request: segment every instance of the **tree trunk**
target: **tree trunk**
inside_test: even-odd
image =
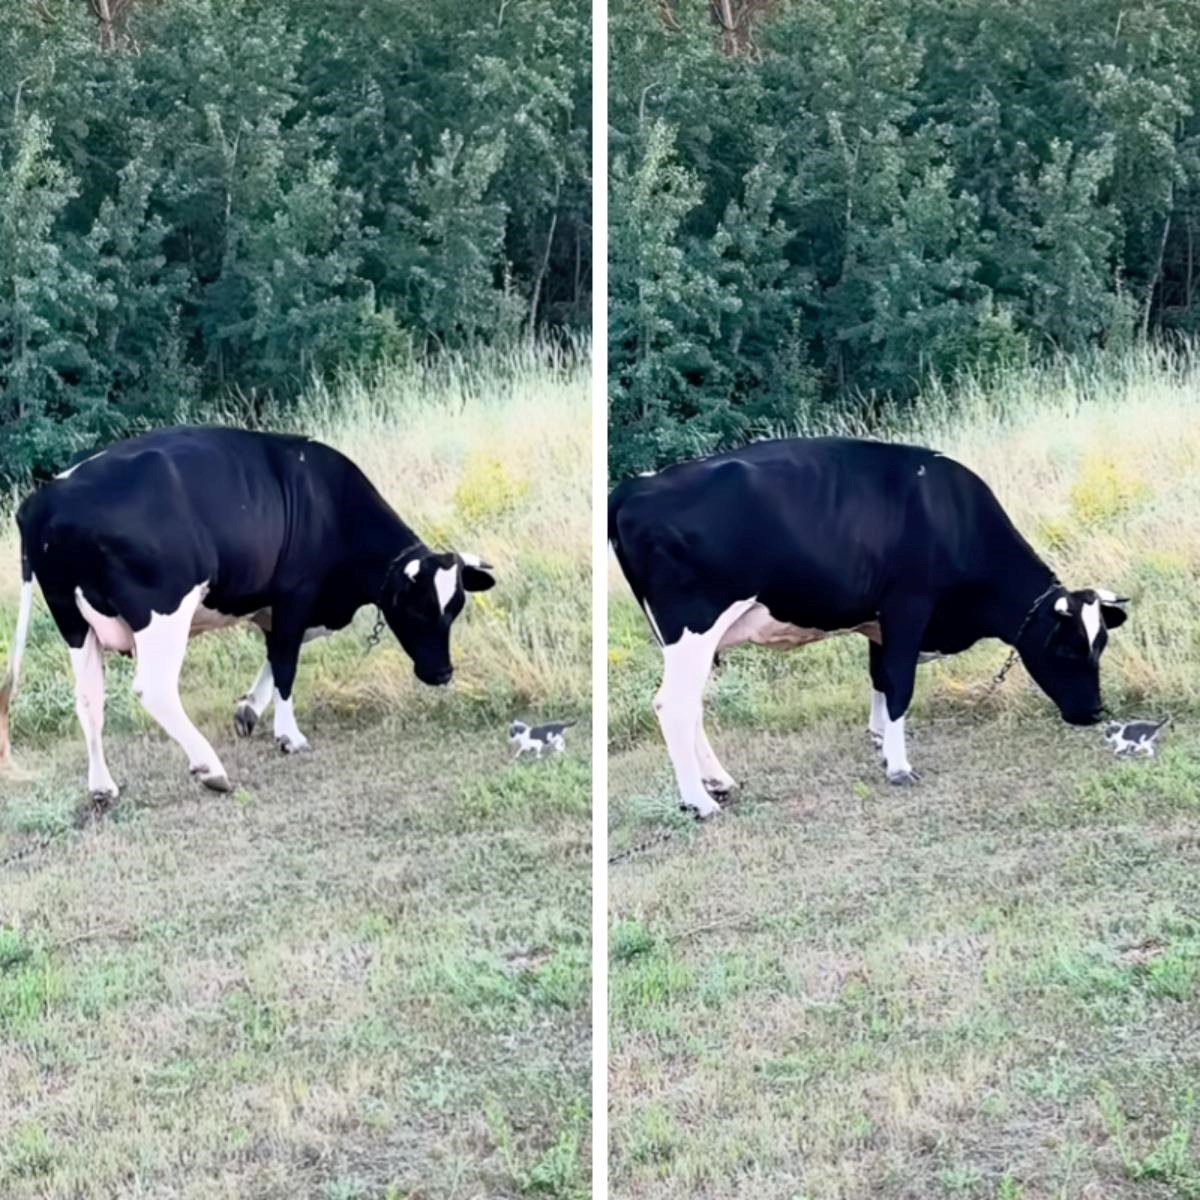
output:
[[[535,281],[531,299],[528,328],[528,336],[532,342],[535,334],[538,310],[542,288],[547,272],[558,220],[558,188],[556,187],[555,205],[549,227],[543,257]]]

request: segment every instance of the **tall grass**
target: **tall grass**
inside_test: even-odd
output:
[[[376,612],[363,609],[352,628],[303,648],[297,687],[300,708],[345,718],[389,712],[421,720],[433,717],[471,725],[505,720],[517,713],[578,712],[590,703],[590,487],[589,348],[584,344],[561,348],[524,347],[467,358],[447,357],[434,366],[396,366],[313,386],[296,409],[249,418],[246,406],[232,399],[216,421],[302,431],[343,451],[362,468],[398,512],[429,544],[476,552],[496,568],[497,588],[471,597],[451,636],[456,681],[448,691],[424,688],[412,676],[411,665],[389,632],[369,654],[365,646]],[[13,715],[16,754],[21,742],[74,730],[73,690],[65,648],[39,598]],[[263,639],[253,631],[240,629],[197,637],[189,647],[181,689],[185,704],[199,725],[229,721],[234,699],[246,689],[263,661]],[[10,513],[5,515],[0,543],[0,656],[7,659],[19,588],[17,537]],[[131,665],[123,659],[107,659],[108,729],[118,731],[149,725],[129,692]]]
[[[1146,346],[1119,357],[1100,357],[959,382],[953,389],[932,386],[908,412],[885,414],[886,437],[934,446],[972,468],[990,485],[1020,529],[1068,587],[1103,586],[1131,597],[1129,622],[1111,637],[1101,668],[1106,700],[1114,712],[1200,709],[1200,357],[1194,351]],[[710,707],[727,720],[785,727],[821,716],[866,720],[866,642],[846,636],[783,655],[751,646],[729,654]],[[658,680],[659,657],[615,565],[610,568],[610,736],[618,743],[654,727],[648,703]],[[993,641],[918,671],[919,704],[961,712],[974,701],[1007,651]],[[1047,703],[1019,669],[986,703],[986,710],[1026,711]],[[817,432],[860,433],[851,421],[839,417]]]

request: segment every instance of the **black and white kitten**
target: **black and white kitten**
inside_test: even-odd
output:
[[[1155,740],[1162,729],[1172,721],[1169,715],[1156,722],[1149,720],[1134,720],[1126,722],[1111,721],[1106,724],[1104,734],[1105,741],[1112,747],[1116,756],[1131,756],[1135,754],[1151,757],[1155,755]]]
[[[565,749],[564,730],[575,725],[575,719],[532,726],[520,721],[513,721],[510,726],[508,742],[515,748],[514,760],[528,751],[533,751],[539,760],[548,749],[561,754]]]

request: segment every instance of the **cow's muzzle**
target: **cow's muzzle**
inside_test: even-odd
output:
[[[427,672],[417,671],[416,673],[419,680],[427,685],[437,687],[449,684],[453,676],[453,669],[448,667],[441,670],[433,672]]]

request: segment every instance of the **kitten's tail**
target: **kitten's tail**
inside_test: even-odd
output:
[[[1173,724],[1173,717],[1171,714],[1166,714],[1155,726],[1156,731],[1166,726]]]

